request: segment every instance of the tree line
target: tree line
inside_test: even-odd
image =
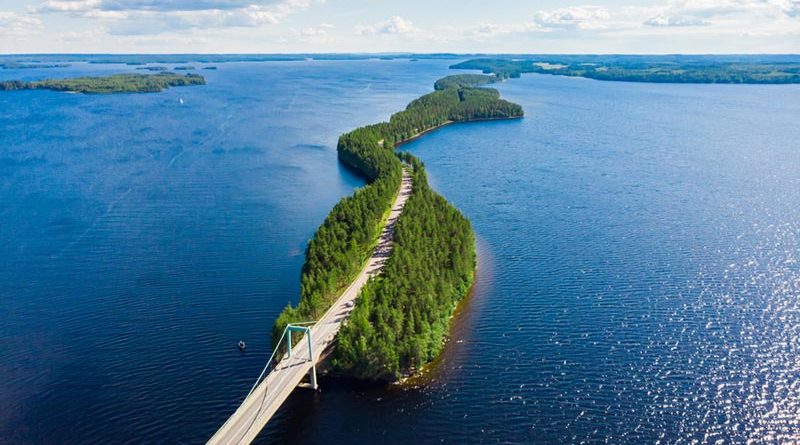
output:
[[[381,274],[366,284],[359,295],[358,301],[347,323],[339,333],[333,360],[333,369],[340,374],[366,380],[393,381],[416,370],[437,356],[448,332],[449,320],[458,301],[466,295],[472,284],[476,263],[474,235],[469,222],[459,211],[428,186],[424,168],[418,160],[406,155],[413,166],[413,193],[407,202],[396,227],[393,251]]]
[[[159,74],[118,74],[100,77],[81,77],[62,79],[50,79],[38,81],[25,81],[13,80],[0,82],[0,91],[35,89],[44,89],[92,94],[126,93],[159,92],[167,88],[175,86],[204,85],[206,82],[204,77],[196,74],[157,73]]]
[[[674,57],[664,56],[550,56],[532,59],[474,59],[452,65],[452,69],[476,69],[492,74],[499,79],[519,77],[523,73],[535,73],[589,78],[598,80],[663,83],[722,83],[777,84],[800,83],[800,62],[792,61],[751,59],[741,55],[741,60],[734,58],[716,58],[712,56]]]
[[[460,74],[447,76],[436,81],[434,85],[435,91],[453,88],[476,87],[496,82],[500,80],[498,77],[481,74]]]

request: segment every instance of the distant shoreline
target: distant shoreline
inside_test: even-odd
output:
[[[107,76],[79,77],[60,79],[48,79],[37,81],[22,81],[18,80],[0,81],[0,91],[39,90],[43,89],[71,93],[97,94],[136,93],[149,93],[160,92],[168,88],[176,86],[206,85],[205,77],[195,74],[180,74],[165,72],[161,72],[157,74],[115,74]]]
[[[800,55],[790,60],[772,60],[741,56],[739,60],[732,56],[725,57],[671,56],[567,56],[531,57],[514,59],[500,58],[475,58],[452,65],[450,69],[469,69],[480,70],[485,74],[492,74],[499,78],[516,78],[526,73],[545,74],[560,76],[585,78],[604,81],[613,81],[649,83],[698,84],[800,84]]]

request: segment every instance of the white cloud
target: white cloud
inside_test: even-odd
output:
[[[502,32],[502,27],[496,24],[482,23],[474,28],[466,30],[468,34],[485,36],[498,34]]]
[[[101,0],[48,0],[40,5],[37,9],[38,12],[57,12],[80,13],[84,13],[100,7],[101,5]]]
[[[520,0],[512,17],[464,4],[464,11],[473,11],[471,15],[427,20],[424,27],[408,19],[414,10],[412,5],[403,6],[397,15],[375,23],[359,17],[372,17],[386,6],[363,1],[351,10],[342,11],[338,4],[323,9],[324,18],[311,14],[300,14],[325,0],[7,0],[15,2],[32,2],[26,12],[0,12],[0,34],[38,34],[44,37],[28,37],[29,46],[8,43],[9,51],[28,49],[47,51],[63,48],[67,51],[94,50],[135,50],[137,46],[167,50],[158,40],[189,45],[204,38],[209,51],[356,51],[544,52],[678,52],[682,51],[733,52],[798,52],[800,43],[800,0],[650,0],[646,2],[620,1],[568,0],[551,9],[540,10]],[[174,52],[188,49],[176,46]]]
[[[650,6],[630,6],[604,7],[589,4],[534,12],[530,21],[510,22],[482,22],[454,25],[441,25],[415,31],[412,38],[403,40],[417,44],[417,50],[431,48],[469,52],[539,52],[544,38],[549,46],[556,42],[566,42],[559,47],[547,46],[552,51],[576,52],[580,51],[603,52],[625,52],[624,48],[630,47],[639,52],[681,52],[676,49],[692,41],[702,42],[707,49],[712,42],[726,42],[717,45],[725,51],[744,51],[765,52],[776,51],[778,47],[766,46],[763,42],[793,35],[800,36],[800,20],[792,19],[794,8],[800,5],[800,0],[673,0]],[[389,27],[389,21],[359,28],[362,34],[376,34]],[[708,51],[689,46],[682,51]],[[507,43],[512,40],[518,44],[512,46]]]
[[[786,0],[781,3],[782,9],[787,16],[794,18],[800,17],[800,0]]]
[[[260,6],[281,5],[280,1],[222,0],[172,0],[168,1],[160,0],[47,0],[38,7],[41,12],[86,12],[94,10],[105,11],[192,11],[225,10],[243,9],[253,5]],[[282,3],[308,3],[308,1],[290,0]]]
[[[89,42],[95,39],[104,37],[107,33],[103,28],[92,28],[94,29],[80,30],[74,30],[60,33],[57,38],[61,41],[72,42]]]
[[[300,30],[300,35],[304,37],[326,37],[329,30],[334,28],[334,26],[330,24],[326,23],[322,23],[317,26],[305,27]]]
[[[548,11],[539,11],[535,13],[533,19],[534,23],[543,28],[582,29],[596,29],[604,27],[606,22],[610,16],[608,11],[604,8],[596,6],[574,6]]]
[[[364,26],[358,26],[357,30],[361,35],[378,34],[409,34],[415,32],[416,30],[411,21],[398,16],[393,16],[385,21],[379,22],[372,25]]]
[[[157,0],[48,0],[40,5],[37,11],[44,13],[62,13],[77,17],[103,20],[110,34],[123,35],[139,35],[154,34],[185,29],[207,29],[237,27],[253,27],[278,24],[291,15],[309,8],[315,3],[321,3],[325,0],[284,0],[263,4],[251,3],[244,0],[175,0],[168,2]]]
[[[645,20],[644,24],[649,26],[668,27],[698,26],[704,26],[709,25],[709,22],[697,17],[687,16],[669,16],[659,15]]]
[[[786,13],[790,13],[796,0],[671,0],[665,4],[651,9],[653,15],[647,18],[643,23],[649,26],[704,26],[711,25],[714,21],[725,20],[733,21],[740,20],[742,25],[746,25],[753,20],[768,17],[777,18]]]
[[[319,45],[330,44],[335,44],[338,40],[334,32],[335,26],[329,23],[321,23],[317,25],[303,27],[299,29],[292,29],[290,32],[281,34],[280,44],[291,44],[294,42],[311,43]]]
[[[167,1],[161,0],[101,0],[102,9],[109,10],[139,10],[162,11],[181,11],[204,10],[219,10],[240,9],[254,3],[264,3],[247,0],[171,0]]]
[[[26,14],[21,14],[10,12],[0,11],[0,35],[13,36],[24,36],[38,31],[42,26],[41,20],[34,16]]]
[[[473,28],[466,34],[475,38],[501,35],[510,33],[551,32],[560,36],[583,34],[608,35],[652,35],[654,28],[661,28],[660,35],[685,35],[689,33],[697,37],[701,32],[705,35],[744,35],[748,32],[755,32],[762,36],[791,34],[800,31],[800,20],[794,19],[800,16],[800,0],[669,0],[662,3],[649,6],[624,6],[609,8],[594,5],[572,6],[534,13],[532,21],[533,29],[508,25],[496,26],[484,26],[480,29]],[[690,31],[684,28],[697,28]]]
[[[541,32],[542,30],[538,25],[526,23],[503,24],[489,23],[480,23],[480,24],[467,27],[461,30],[455,29],[448,30],[449,33],[455,36],[459,34],[476,41],[488,41],[506,36],[518,34],[520,35],[535,32]]]

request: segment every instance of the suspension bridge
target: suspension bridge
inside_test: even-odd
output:
[[[379,238],[378,243],[366,264],[354,280],[325,314],[318,321],[294,323],[287,326],[279,342],[250,391],[238,408],[206,444],[215,445],[250,444],[295,388],[302,383],[305,376],[309,376],[308,388],[317,389],[316,366],[323,352],[332,344],[338,331],[353,309],[358,294],[369,278],[380,273],[391,252],[395,225],[412,190],[412,182],[409,172],[404,169],[401,187]],[[285,341],[287,352],[279,358],[280,345]],[[300,340],[293,344],[294,335],[300,335]]]

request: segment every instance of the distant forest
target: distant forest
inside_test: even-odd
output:
[[[755,56],[726,57],[686,56],[545,56],[541,57],[520,59],[514,58],[488,58],[474,59],[452,65],[451,69],[471,69],[480,70],[487,74],[493,74],[499,78],[519,77],[522,73],[535,73],[589,78],[598,80],[665,83],[725,83],[748,84],[777,84],[800,83],[800,62],[796,59],[764,56],[763,60]]]
[[[43,89],[90,94],[129,93],[159,92],[167,88],[175,86],[203,85],[207,82],[202,76],[194,74],[179,74],[162,72],[157,74],[118,74],[101,77],[82,77],[62,79],[52,79],[37,81],[20,81],[16,80],[0,82],[0,91],[7,91],[33,89]]]

